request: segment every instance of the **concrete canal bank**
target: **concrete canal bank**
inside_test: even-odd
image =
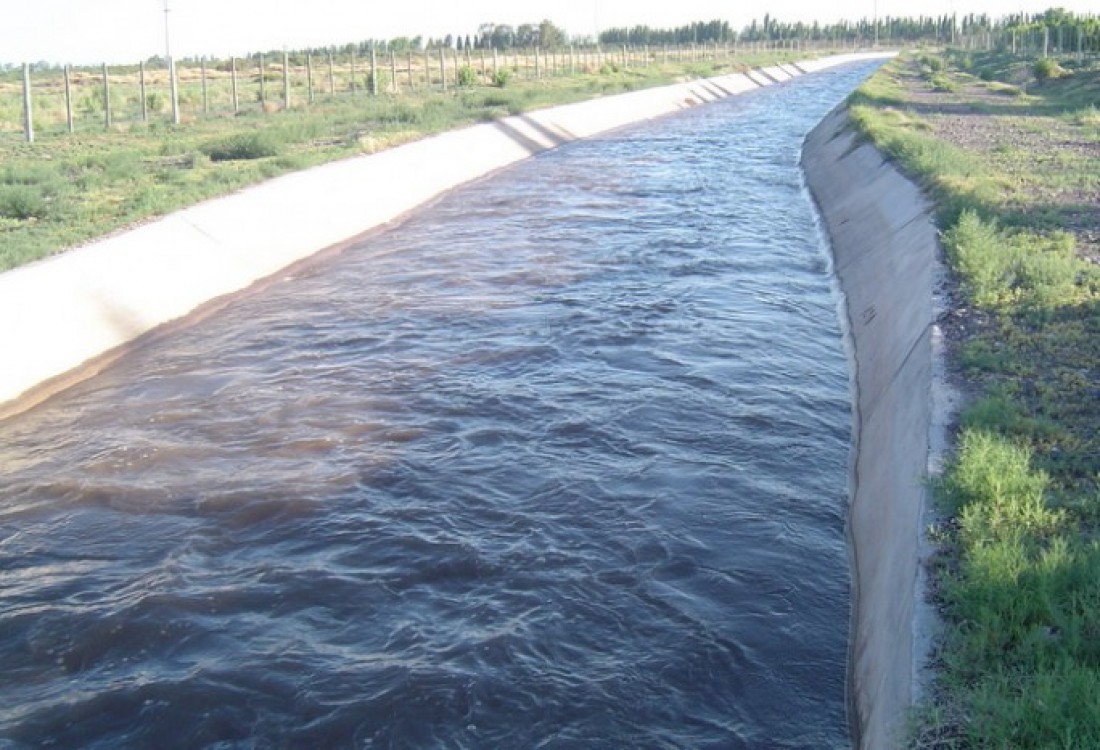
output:
[[[450,189],[558,145],[809,73],[876,56],[843,55],[650,89],[538,111],[439,135],[377,154],[350,159],[274,179],[235,194],[191,207],[127,232],[0,275],[0,315],[7,323],[0,331],[0,347],[6,364],[0,370],[0,417],[23,410],[69,384],[94,373],[130,343],[156,329],[275,274],[286,267],[392,221]]]
[[[895,747],[913,696],[914,676],[921,660],[919,567],[920,541],[932,415],[933,348],[933,291],[937,270],[937,232],[920,191],[868,144],[861,143],[849,124],[847,110],[842,107],[828,116],[807,138],[802,159],[807,183],[819,206],[831,242],[852,368],[854,436],[849,525],[852,566],[853,617],[849,679],[853,735],[862,749],[877,750]]]

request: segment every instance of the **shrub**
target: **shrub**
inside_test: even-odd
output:
[[[945,67],[945,63],[941,58],[925,55],[920,58],[920,63],[932,73],[938,73],[944,71]]]
[[[1050,58],[1041,58],[1034,63],[1032,70],[1034,76],[1039,82],[1043,82],[1063,77],[1069,75],[1069,71],[1063,68],[1054,60]]]
[[[977,306],[991,307],[1010,302],[1019,302],[1034,308],[1052,308],[1070,299],[1074,293],[1082,265],[1075,255],[1073,236],[1060,232],[1049,236],[1023,233],[1008,236],[992,222],[984,222],[973,210],[963,210],[954,227],[944,234],[944,246],[970,297]]]
[[[282,144],[270,133],[266,131],[258,131],[249,133],[241,133],[204,145],[201,150],[213,161],[250,160],[275,156],[280,152]]]
[[[478,75],[474,68],[466,64],[458,69],[456,78],[458,86],[469,87],[474,87],[478,82]]]
[[[509,82],[511,78],[511,71],[506,68],[499,68],[493,75],[492,81],[494,86],[500,88],[504,88]]]
[[[47,203],[41,191],[29,185],[0,185],[0,217],[19,220],[43,218],[47,212]]]

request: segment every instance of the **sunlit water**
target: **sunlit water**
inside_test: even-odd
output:
[[[848,575],[843,529],[849,438],[847,377],[824,248],[796,164],[803,135],[870,70],[866,65],[811,77],[548,153],[460,191],[406,222],[124,360],[93,380],[0,428],[0,747],[432,748],[823,748],[844,746]]]

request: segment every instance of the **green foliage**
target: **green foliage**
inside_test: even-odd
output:
[[[507,68],[499,68],[493,73],[492,80],[493,85],[499,88],[503,88],[507,86],[512,76],[511,70]]]
[[[1032,68],[1033,74],[1038,81],[1043,82],[1064,77],[1071,73],[1058,64],[1056,60],[1049,58],[1041,58],[1035,62]]]
[[[479,81],[479,77],[476,70],[472,67],[468,65],[464,65],[459,68],[457,72],[456,79],[457,85],[464,87],[472,87],[477,85]]]
[[[991,222],[984,222],[975,211],[968,209],[963,211],[954,227],[944,234],[943,242],[953,266],[959,273],[969,297],[979,306],[991,308],[1018,301],[1034,308],[1049,309],[1073,299],[1078,278],[1082,271],[1081,262],[1075,257],[1073,237],[1062,232],[1048,237],[1026,233],[1008,235]]]
[[[255,160],[279,155],[283,144],[268,131],[256,131],[236,134],[204,145],[201,149],[213,162],[239,160]]]
[[[47,212],[47,202],[41,191],[33,186],[16,184],[18,185],[0,185],[0,217],[18,220],[38,219],[46,217]]]

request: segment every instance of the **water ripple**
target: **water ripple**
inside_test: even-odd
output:
[[[454,194],[407,221],[149,348],[0,429],[0,747],[710,748],[825,748],[845,746],[847,563],[843,532],[848,440],[847,382],[824,253],[795,165],[802,135],[869,70],[864,66],[794,82],[543,155]]]

